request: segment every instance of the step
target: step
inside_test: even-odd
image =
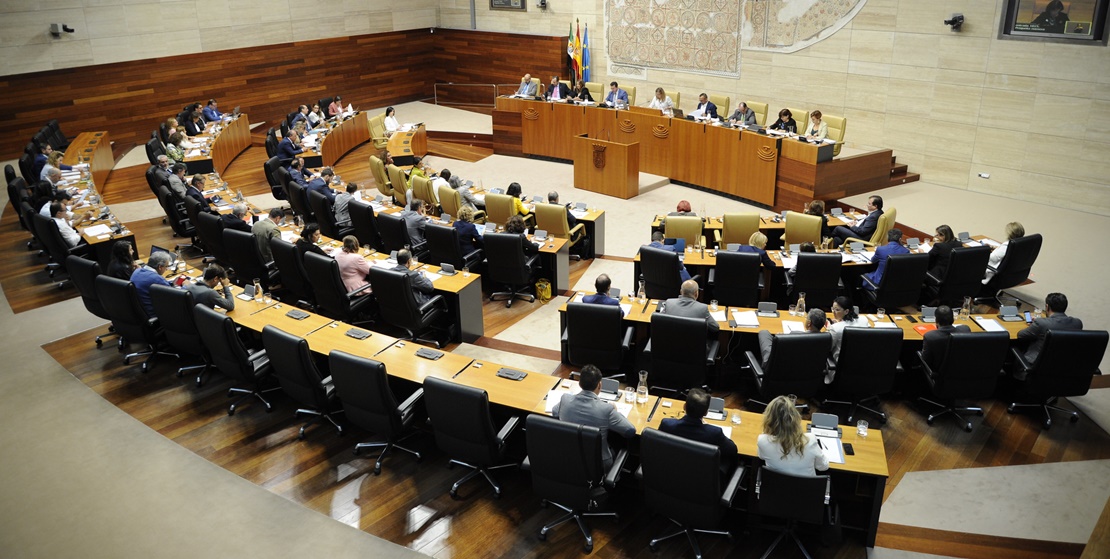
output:
[[[915,182],[920,180],[920,175],[916,173],[902,173],[890,176],[889,186],[894,186],[911,182]]]
[[[891,176],[908,173],[908,164],[894,164],[891,169]]]

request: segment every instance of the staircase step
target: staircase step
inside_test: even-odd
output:
[[[915,182],[920,180],[920,175],[916,173],[901,173],[890,176],[889,186],[894,186],[911,182]]]
[[[891,171],[891,176],[908,173],[908,164],[897,164],[892,166]]]

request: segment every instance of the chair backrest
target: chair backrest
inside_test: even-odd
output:
[[[941,282],[938,289],[937,298],[943,303],[958,307],[966,296],[976,296],[982,288],[981,280],[984,276],[989,260],[991,248],[987,246],[959,247],[952,250],[949,259],[949,263],[943,278],[938,278]]]
[[[176,236],[188,238],[196,234],[196,230],[194,226],[179,209],[177,200],[170,191],[166,187],[159,184],[156,188],[156,193],[160,203],[165,213],[169,224]]]
[[[837,142],[833,148],[834,157],[840,154],[846,130],[846,117],[842,116],[826,115],[822,115],[822,119],[828,126],[827,139],[831,139]]]
[[[21,221],[32,235],[35,240],[42,244],[42,242],[39,237],[37,222],[34,217],[38,212],[32,207],[29,200],[25,199],[19,203],[19,213]]]
[[[500,233],[486,233],[483,238],[485,254],[487,258],[487,274],[492,282],[511,285],[521,285],[529,283],[531,279],[527,261],[523,253],[523,245],[524,239],[520,234]]]
[[[192,227],[195,229],[199,220],[199,215],[202,211],[203,207],[201,202],[190,196],[185,196],[184,203],[186,214]],[[202,240],[200,244],[204,244]]]
[[[463,206],[461,194],[449,185],[445,184],[440,184],[438,188],[437,195],[439,202],[441,206],[442,212],[454,217],[458,217],[460,208]]]
[[[581,366],[593,364],[603,370],[620,370],[623,361],[622,348],[624,331],[623,314],[619,306],[581,303],[568,303],[566,310],[567,359],[572,365]]]
[[[424,316],[420,311],[421,304],[417,301],[409,274],[374,266],[370,268],[369,279],[379,304],[380,315],[385,322],[415,331],[421,326]]]
[[[158,185],[169,186],[168,179],[168,174],[165,175],[165,179],[159,174],[160,166],[158,165],[150,165],[144,175],[147,183],[153,193]]]
[[[506,223],[515,213],[511,196],[504,194],[498,194],[487,192],[485,198],[487,221],[492,222],[499,227],[503,227]]]
[[[145,148],[149,163],[155,166],[158,162],[157,156],[161,155],[166,155],[165,149],[160,141],[155,137],[150,139],[145,143]]]
[[[307,223],[315,223],[315,217],[308,203],[305,186],[291,180],[287,185],[287,199],[294,213],[302,218]]]
[[[373,207],[368,203],[360,200],[351,200],[348,204],[348,210],[351,217],[351,224],[354,230],[354,234],[361,245],[368,245],[375,250],[379,251],[383,250],[382,240],[378,230],[377,219],[374,213]]]
[[[221,220],[216,215],[205,212],[200,212],[197,216],[197,221],[196,226],[197,232],[206,248],[216,260],[226,265],[229,261],[226,249],[223,243],[223,232],[224,226]]]
[[[763,273],[760,255],[755,253],[749,253],[718,251],[716,256],[715,279],[713,290],[713,296],[722,306],[755,307],[759,300],[761,293],[760,280]]]
[[[927,253],[912,254],[898,254],[889,256],[887,261],[886,266],[875,294],[875,305],[884,308],[893,308],[916,305],[920,297],[929,263],[929,258]]]
[[[797,130],[800,134],[807,130],[810,125],[809,116],[809,111],[789,107],[785,107],[791,112],[792,116],[796,123],[798,128]]]
[[[368,126],[373,144],[376,149],[383,149],[387,147],[389,134],[386,132],[384,121],[385,117],[384,113],[371,117],[368,121]]]
[[[569,223],[566,216],[566,208],[560,204],[539,203],[535,204],[536,228],[547,231],[549,235],[565,239],[570,237],[570,230]]]
[[[767,124],[768,108],[768,104],[756,101],[746,101],[747,106],[756,114],[756,121],[760,126],[764,126]]]
[[[274,127],[270,127],[267,131],[265,141],[265,148],[268,157],[275,157],[278,153],[279,141]]]
[[[730,244],[748,244],[753,233],[759,230],[761,221],[759,213],[725,213],[723,216],[723,226],[721,244],[723,246]]]
[[[479,467],[492,465],[497,459],[500,451],[490,413],[488,395],[484,390],[473,388],[435,377],[426,377],[423,383],[426,407],[438,448],[452,458]]]
[[[822,241],[821,236],[823,220],[821,216],[810,215],[791,211],[787,211],[786,222],[783,238],[784,245],[812,242],[816,246],[820,246]]]
[[[351,316],[351,302],[347,295],[347,290],[342,278],[337,261],[333,258],[312,252],[306,252],[303,257],[303,264],[308,281],[313,285],[318,307],[317,311],[332,318],[341,319],[346,319]]]
[[[841,255],[837,253],[798,253],[797,258],[797,267],[794,281],[794,294],[801,292],[806,293],[806,304],[808,308],[831,309],[832,300],[836,297],[838,291],[841,266]]]
[[[601,486],[604,473],[602,458],[602,445],[604,441],[598,428],[566,422],[539,414],[531,414],[526,418],[527,449],[534,492],[540,497],[572,509],[584,511],[589,508],[596,487]]]
[[[698,318],[668,315],[663,313],[652,313],[651,318],[651,385],[680,390],[704,385],[706,381],[708,348],[707,344],[708,328],[705,318]]]
[[[1032,368],[1026,376],[1025,385],[1030,392],[1046,397],[1073,396],[1083,395],[1088,392],[1093,375],[1097,373],[1107,347],[1109,336],[1107,331],[1084,331],[1050,330],[1046,333],[1044,344]]]
[[[225,314],[203,305],[194,305],[192,310],[195,323],[204,348],[207,352],[212,364],[223,373],[239,380],[255,382],[254,369],[249,360],[249,354],[238,334],[234,321]]]
[[[649,428],[643,431],[640,442],[641,460],[643,474],[644,502],[650,509],[686,526],[697,528],[716,527],[724,513],[724,508],[721,504],[720,451],[716,446],[680,437]]]
[[[76,255],[69,255],[66,260],[66,266],[69,272],[70,278],[80,294],[85,308],[93,315],[106,320],[110,318],[100,301],[96,289],[95,280],[101,273],[100,265],[95,261],[83,258]]]
[[[670,216],[666,218],[664,225],[664,233],[667,238],[680,238],[685,239],[688,246],[694,246],[700,244],[702,233],[703,224],[700,217],[692,216]]]
[[[668,94],[672,99],[673,104],[674,108],[681,108],[681,91],[675,91]]]
[[[377,214],[377,220],[378,230],[382,240],[384,251],[402,250],[406,245],[411,245],[408,229],[404,220],[398,214],[384,213]]]
[[[331,200],[326,196],[320,192],[314,190],[307,192],[307,197],[310,208],[316,219],[316,222],[319,226],[321,234],[332,239],[341,240],[340,228],[337,224],[334,212],[334,206]]]
[[[52,131],[51,144],[60,148],[67,145],[67,138],[61,129],[57,119],[51,119],[46,126]]]
[[[781,395],[795,394],[801,397],[811,397],[816,395],[819,389],[823,388],[828,356],[831,350],[831,333],[804,333],[778,334],[774,336],[771,357],[765,366],[760,390],[762,397],[771,398]]]
[[[438,206],[438,199],[435,193],[430,179],[426,177],[416,176],[411,179],[411,184],[414,197],[432,205],[433,207]]]
[[[879,246],[887,244],[887,235],[891,229],[895,227],[897,216],[897,208],[889,207],[883,209],[883,214],[878,217],[876,229],[869,241],[872,245]]]
[[[284,392],[300,404],[320,410],[325,410],[328,405],[327,393],[322,383],[323,378],[316,366],[306,340],[283,331],[271,325],[266,325],[263,329],[261,338],[274,372]]]
[[[727,119],[730,115],[731,98],[729,96],[717,94],[709,94],[708,97],[710,102],[717,106],[717,112],[720,117]]]
[[[62,236],[57,222],[53,219],[42,215],[36,212],[32,216],[32,220],[37,231],[38,235],[38,239],[45,247],[50,256],[52,261],[59,264],[64,268],[65,261],[69,254],[69,246]]]
[[[188,290],[162,285],[151,285],[150,290],[151,302],[166,339],[177,352],[195,355],[201,354],[202,342],[195,321],[193,310],[195,304],[193,296]]]
[[[244,284],[251,282],[257,277],[264,289],[269,289],[269,272],[257,242],[253,234],[237,230],[225,228],[222,233],[223,242],[228,254],[229,264],[234,271],[238,282]]]
[[[826,505],[829,501],[831,488],[830,476],[824,475],[810,477],[778,472],[761,466],[757,473],[756,494],[758,501],[758,515],[781,518],[822,525]]]
[[[277,184],[271,186],[272,195],[279,200],[288,200],[289,183],[292,181],[292,176],[286,167],[279,165],[273,171],[274,180]]]
[[[370,155],[369,160],[370,168],[378,190],[384,196],[389,197],[393,197],[393,190],[390,185],[391,184],[386,172],[384,164],[380,158],[375,155]]]
[[[387,176],[391,187],[393,191],[393,196],[398,205],[402,205],[407,202],[408,190],[409,186],[408,181],[403,171],[397,166],[391,164],[385,166]]]
[[[1042,236],[1038,234],[1034,234],[1009,241],[1006,253],[998,266],[995,274],[987,284],[988,289],[1000,290],[1022,284],[1028,278],[1032,267],[1038,256],[1042,245]]]
[[[10,185],[17,176],[15,170],[13,166],[7,163],[4,168],[4,173],[6,184]]]
[[[382,436],[389,440],[393,440],[402,432],[403,424],[399,404],[389,384],[386,365],[373,359],[354,355],[333,349],[329,355],[330,373],[334,383],[337,395],[341,401],[347,418],[357,426]]]
[[[295,245],[287,242],[278,237],[270,238],[270,245],[275,264],[279,271],[283,287],[289,290],[299,299],[311,302],[315,300],[313,285],[308,281],[300,255]]]
[[[326,97],[318,99],[318,104],[321,110],[321,114],[326,118],[328,114],[328,109],[330,105],[333,101],[333,97]]]
[[[890,329],[847,327],[842,333],[840,352],[838,356],[834,386],[838,392],[859,395],[881,394],[892,390],[903,339],[903,332],[899,329]]]
[[[18,165],[21,174],[28,184],[35,184],[40,178],[34,174],[34,155],[26,152],[18,158]]]
[[[629,106],[634,106],[636,103],[636,86],[630,86],[626,85],[620,87],[627,92],[628,96],[628,100]],[[603,97],[600,99],[604,99],[604,95]]]
[[[954,333],[950,335],[946,352],[934,373],[934,390],[937,396],[944,398],[974,399],[989,398],[993,393],[1009,347],[1009,336],[1007,332],[981,332],[977,333]]]
[[[645,293],[648,298],[657,299],[666,299],[677,295],[682,281],[679,269],[680,263],[678,254],[668,250],[643,245],[640,250],[641,273],[645,282]]]
[[[466,266],[459,241],[458,230],[452,226],[433,223],[428,223],[424,232],[430,253],[425,259],[432,264],[440,265],[447,262],[459,270]]]
[[[267,182],[271,187],[280,186],[280,184],[275,173],[277,169],[283,167],[280,160],[275,156],[271,156],[263,165]]]
[[[138,293],[135,287],[131,282],[101,274],[95,280],[97,294],[117,333],[129,343],[137,343],[150,344],[154,342],[155,333],[149,319],[138,298]]]
[[[604,90],[604,85],[600,82],[596,82],[586,81],[586,87],[590,94],[593,99],[597,102],[601,102],[604,98],[605,95]]]

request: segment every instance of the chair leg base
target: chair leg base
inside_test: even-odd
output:
[[[341,413],[342,410],[334,412],[320,412],[316,410],[306,409],[299,409],[295,411],[295,416],[308,415],[312,418],[299,429],[298,439],[303,440],[306,432],[309,427],[321,419],[325,419],[332,424],[341,436],[343,433],[343,429],[334,419],[332,415],[336,413]]]
[[[761,557],[761,559],[767,559],[786,536],[789,535],[806,559],[812,559],[808,551],[802,543],[796,532],[796,521],[788,521],[787,527],[780,531],[778,535],[772,544]]]
[[[489,467],[478,467],[453,459],[449,461],[449,465],[459,465],[471,469],[463,478],[454,483],[449,493],[452,498],[458,498],[458,490],[461,485],[473,478],[481,474],[494,489],[495,498],[500,498],[501,494],[501,487],[491,475],[489,471],[493,470],[519,466],[519,464],[513,463]]]
[[[939,412],[928,415],[926,419],[928,425],[932,425],[936,418],[949,414],[953,414],[962,425],[963,429],[967,432],[972,432],[972,424],[959,412],[974,412],[978,415],[982,416],[983,412],[982,408],[976,407],[960,407],[953,405],[947,405],[938,403],[925,398],[918,398],[922,401],[942,409]]]
[[[417,451],[401,446],[395,442],[378,442],[374,443],[357,443],[353,451],[355,455],[359,455],[363,449],[383,448],[377,459],[373,471],[375,475],[380,475],[383,462],[387,454],[391,450],[395,448],[413,455],[419,463],[422,458],[422,454]],[[404,441],[418,433],[413,433],[398,440],[397,442]]]
[[[517,299],[525,300],[531,303],[535,302],[535,296],[524,292],[529,286],[525,286],[518,290],[495,292],[490,295],[489,302],[501,300],[501,297],[505,297],[507,308],[511,307],[512,303]]]
[[[702,555],[696,537],[697,533],[726,536],[731,541],[733,537],[730,531],[723,531],[696,529],[682,525],[670,518],[672,523],[678,525],[679,529],[671,533],[661,537],[652,539],[649,543],[649,548],[653,551],[657,551],[660,542],[685,534],[695,554],[696,558],[701,559]]]
[[[1075,423],[1079,421],[1079,416],[1078,412],[1052,405],[1057,399],[1053,398],[1044,403],[1037,404],[1019,403],[1015,402],[1010,404],[1007,409],[1008,413],[1015,413],[1018,408],[1030,407],[1039,408],[1042,410],[1044,418],[1042,424],[1045,429],[1051,428],[1052,424],[1052,418],[1051,411],[1056,411],[1064,414],[1068,416],[1070,422]]]
[[[865,411],[879,418],[880,422],[887,423],[887,414],[879,410],[877,404],[881,402],[877,396],[873,396],[867,398],[851,401],[844,401],[827,399],[822,401],[822,406],[826,406],[830,404],[846,405],[850,407],[846,422],[851,425],[859,415],[860,410]],[[873,401],[877,403],[875,408],[869,407],[863,404]]]
[[[234,415],[237,407],[243,402],[253,397],[257,398],[265,405],[267,413],[271,412],[273,408],[272,404],[263,396],[263,394],[280,390],[280,387],[258,390],[238,388],[233,387],[228,390],[227,397],[232,397],[236,394],[242,394],[243,396],[231,404],[228,410],[228,415]]]
[[[592,552],[593,548],[593,540],[591,531],[585,520],[586,517],[613,517],[615,520],[619,518],[617,513],[611,512],[592,513],[571,509],[553,501],[543,500],[544,504],[552,504],[567,513],[542,527],[538,535],[538,539],[542,540],[546,540],[547,533],[556,527],[572,519],[576,521],[577,525],[585,540],[584,548],[587,553]]]

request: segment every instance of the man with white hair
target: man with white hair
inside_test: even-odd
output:
[[[156,314],[151,301],[150,292],[150,285],[159,285],[171,286],[173,285],[162,276],[169,268],[172,258],[168,252],[154,252],[150,257],[147,264],[136,269],[132,274],[130,280],[137,290],[140,302],[150,318],[156,318]]]
[[[230,214],[224,214],[220,215],[220,220],[225,229],[232,229],[242,231],[248,233],[252,233],[251,225],[245,222],[244,217],[246,215],[247,209],[245,205],[240,203],[233,206]]]

